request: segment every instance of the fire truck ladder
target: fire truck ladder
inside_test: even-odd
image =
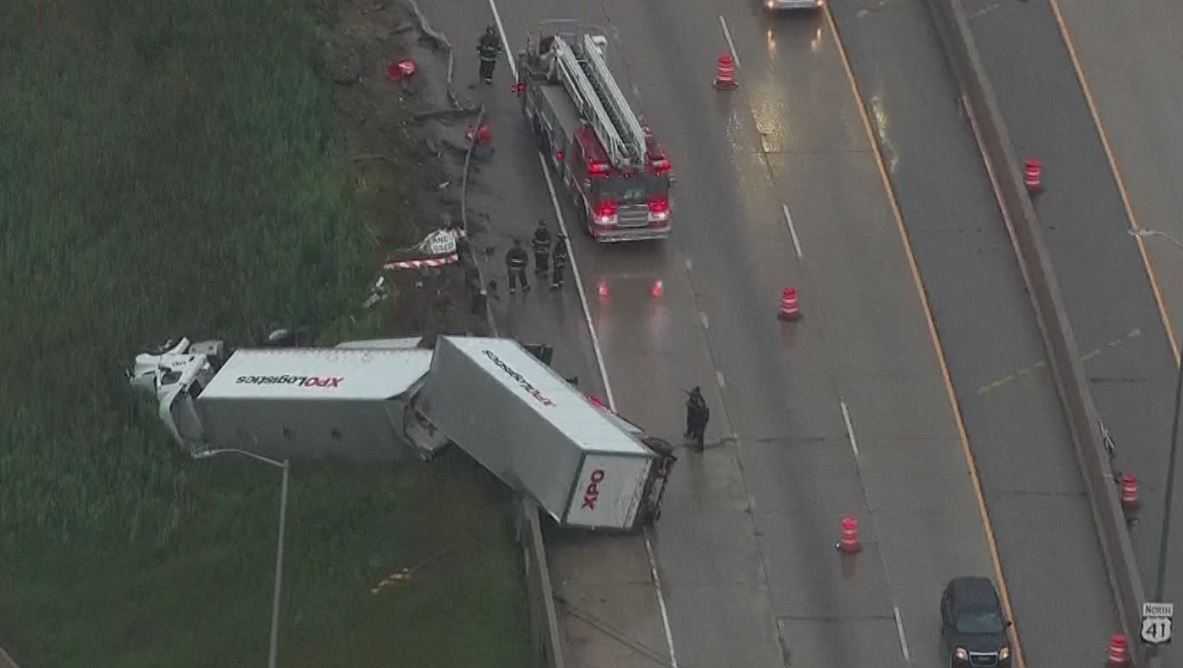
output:
[[[583,59],[579,58],[566,41],[556,35],[554,39],[554,47],[559,65],[560,79],[582,115],[590,124],[607,152],[614,168],[638,168],[643,166],[646,149],[645,135],[639,122],[615,81],[591,36],[584,34],[583,39]]]

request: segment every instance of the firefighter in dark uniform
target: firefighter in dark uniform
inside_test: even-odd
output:
[[[480,75],[483,82],[491,85],[495,65],[502,46],[493,25],[486,27],[485,33],[480,37],[477,48],[480,59]]]
[[[536,275],[545,276],[548,270],[548,263],[551,246],[551,235],[543,220],[539,220],[538,225],[534,233],[532,244],[533,252],[535,260],[535,271]]]
[[[505,257],[508,271],[509,292],[514,295],[519,281],[524,291],[529,291],[530,287],[526,274],[529,258],[524,248],[522,248],[520,239],[514,239],[513,247],[508,250]]]
[[[704,434],[710,416],[709,409],[701,392],[700,387],[696,386],[691,390],[686,404],[687,410],[687,426],[685,436],[695,443],[700,451],[704,450]]]
[[[551,285],[552,289],[557,289],[562,287],[564,282],[564,275],[569,258],[568,253],[568,249],[565,235],[560,232],[553,247],[551,260],[552,266],[552,281]]]

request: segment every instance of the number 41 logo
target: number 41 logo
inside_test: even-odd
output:
[[[1172,619],[1168,617],[1146,617],[1142,619],[1141,630],[1141,637],[1144,642],[1155,645],[1167,643],[1171,640],[1172,632]]]

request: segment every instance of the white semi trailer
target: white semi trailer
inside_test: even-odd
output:
[[[643,430],[598,405],[514,340],[470,337],[441,337],[436,343],[431,368],[417,397],[417,409],[452,441],[510,486],[530,494],[551,517],[564,526],[630,530],[658,517],[667,476],[674,460],[671,447],[660,439],[645,436]]]
[[[432,351],[406,339],[348,343],[332,348],[239,349],[228,356],[220,341],[191,344],[187,339],[166,349],[138,356],[129,376],[133,384],[152,392],[159,401],[159,416],[178,443],[192,453],[211,448],[235,448],[281,458],[336,456],[361,460],[405,460],[416,454],[425,460],[453,442],[513,489],[529,495],[561,526],[630,530],[657,519],[668,473],[675,460],[670,446],[592,401],[514,340],[439,336]]]

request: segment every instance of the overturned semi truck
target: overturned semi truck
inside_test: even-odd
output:
[[[174,439],[190,453],[212,448],[235,448],[275,457],[310,458],[334,456],[360,460],[403,461],[417,457],[427,461],[448,445],[455,444],[510,487],[533,498],[561,526],[632,531],[658,518],[667,478],[675,459],[672,446],[591,400],[516,341],[496,338],[438,337],[432,350],[413,338],[344,343],[335,348],[240,349],[231,352],[219,341],[192,343],[187,339],[138,356],[128,375],[132,383],[157,397],[159,416]]]

